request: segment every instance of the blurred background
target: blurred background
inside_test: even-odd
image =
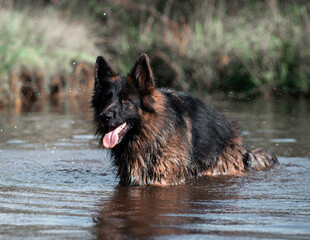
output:
[[[310,22],[309,18],[310,2],[306,0],[288,0],[240,1],[224,0],[216,1],[190,0],[139,0],[135,1],[123,0],[108,0],[72,1],[62,0],[0,0],[0,108],[13,107],[18,111],[23,109],[27,112],[48,99],[53,103],[66,96],[76,96],[91,92],[95,59],[99,55],[103,56],[120,72],[126,74],[140,54],[146,53],[150,56],[152,65],[156,78],[157,86],[167,86],[201,95],[212,94],[241,99],[262,96],[267,99],[273,96],[310,97],[309,67],[310,57]]]

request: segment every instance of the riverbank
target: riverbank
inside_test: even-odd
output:
[[[79,91],[84,85],[78,86],[74,76],[79,72],[78,82],[89,83],[96,55],[104,55],[120,72],[127,73],[131,63],[142,53],[146,53],[150,56],[152,65],[158,86],[168,86],[202,95],[213,93],[240,98],[262,95],[267,96],[310,96],[310,70],[308,64],[310,60],[310,33],[309,14],[310,4],[306,1],[279,1],[273,0],[264,2],[254,1],[244,5],[227,1],[209,1],[181,2],[166,0],[168,1],[153,1],[150,5],[141,0],[134,3],[127,1],[101,1],[79,2],[55,1],[40,3],[33,1],[0,1],[1,16],[0,23],[0,49],[2,53],[0,64],[0,107],[17,104],[28,99],[39,99],[43,96],[53,97],[55,92]],[[80,71],[76,66],[81,63],[88,66]]]

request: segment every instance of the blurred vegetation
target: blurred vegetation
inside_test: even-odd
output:
[[[72,69],[72,60],[93,62],[98,54],[103,55],[122,73],[127,73],[136,58],[142,53],[146,53],[150,56],[158,86],[169,86],[202,94],[220,92],[233,96],[244,97],[260,94],[271,95],[310,95],[309,67],[310,55],[309,42],[310,30],[310,22],[309,18],[310,2],[306,1],[281,0],[252,1],[212,0],[208,1],[198,0],[189,1],[183,0],[139,0],[135,1],[123,0],[94,0],[86,1],[46,0],[36,1],[30,0],[10,1],[0,0],[0,77],[1,87],[8,86],[11,73],[23,67],[32,70],[38,70],[44,75],[46,87],[52,75],[60,73],[69,74]]]

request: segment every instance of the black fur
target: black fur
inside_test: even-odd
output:
[[[156,89],[148,58],[146,55],[142,55],[134,65],[129,74],[125,78],[116,73],[102,57],[98,57],[96,62],[94,94],[92,100],[92,106],[94,110],[94,121],[96,132],[101,138],[100,142],[107,142],[112,154],[121,185],[146,185],[150,184],[157,185],[176,184],[190,178],[202,175],[237,174],[242,174],[248,169],[252,168],[258,170],[266,168],[278,163],[277,159],[271,152],[261,149],[250,152],[244,149],[238,128],[224,117],[199,99],[189,94],[169,89]],[[109,142],[108,136],[116,136],[114,129],[125,123],[126,127],[117,144]]]

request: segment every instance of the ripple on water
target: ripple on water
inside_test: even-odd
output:
[[[271,139],[270,142],[277,143],[296,143],[297,141],[296,139],[292,138],[280,138],[282,139],[276,138],[278,139]]]
[[[12,144],[22,144],[26,142],[24,140],[16,139],[11,139],[13,140],[9,140],[5,143]]]
[[[117,183],[115,178],[110,169],[109,159],[105,152],[96,150],[57,150],[52,156],[49,152],[40,150],[6,150],[0,156],[0,174],[1,178],[0,187],[0,232],[8,234],[3,236],[8,236],[13,233],[6,226],[10,226],[10,229],[16,229],[13,236],[23,229],[23,236],[32,235],[32,232],[38,234],[46,231],[52,236],[66,234],[77,231],[82,233],[86,236],[92,236],[90,228],[93,224],[92,220],[92,216],[98,212],[96,203],[109,192],[113,191],[114,187]],[[82,236],[76,236],[78,239]]]
[[[73,135],[73,138],[76,139],[80,139],[84,140],[95,139],[95,136],[93,135]]]
[[[251,104],[229,101],[224,104],[233,106],[226,112],[229,118],[237,121],[241,120],[244,138],[251,147],[268,147],[279,156],[280,165],[268,171],[255,172],[243,177],[202,177],[177,186],[159,187],[117,187],[116,172],[110,167],[108,154],[103,151],[94,150],[97,140],[89,131],[90,124],[83,118],[85,114],[67,114],[33,113],[31,117],[25,118],[22,114],[13,118],[0,118],[0,238],[7,239],[109,239],[143,238],[176,239],[203,239],[207,238],[222,239],[310,239],[310,191],[309,118],[309,101],[302,107],[293,107],[298,113],[295,120],[291,120],[291,112],[285,112],[290,106],[284,101],[277,102],[262,115],[262,109],[266,106],[260,103],[255,107],[255,102]],[[265,104],[273,104],[268,100]],[[279,107],[282,103],[285,107]],[[11,121],[11,125],[6,124]]]

